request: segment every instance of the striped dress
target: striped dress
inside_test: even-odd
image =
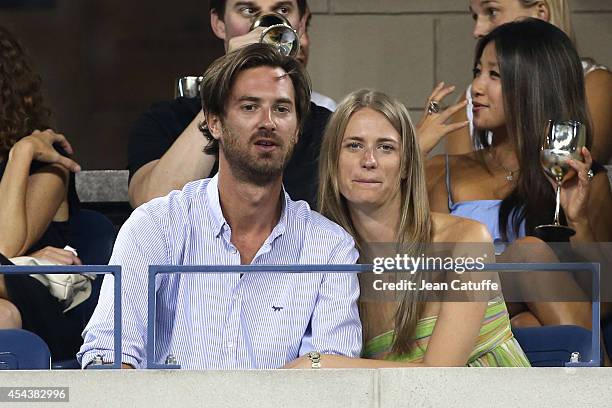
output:
[[[498,297],[490,301],[485,313],[485,317],[473,350],[466,365],[473,367],[529,367],[530,363],[511,332],[509,318],[505,303],[502,298]],[[375,337],[365,344],[362,354],[362,358],[379,359],[394,361],[417,362],[422,361],[437,320],[437,316],[431,316],[419,320],[415,330],[416,340],[408,353],[399,355],[390,353],[393,344],[394,330],[389,331]]]

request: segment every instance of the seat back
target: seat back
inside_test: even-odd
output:
[[[108,264],[116,237],[115,228],[111,220],[104,215],[96,211],[84,209],[81,209],[70,217],[70,245],[76,249],[80,258],[85,265],[104,265]]]
[[[608,356],[612,356],[612,316],[602,322],[602,335],[604,340],[605,348],[608,354]]]
[[[25,330],[17,329],[4,329],[0,331],[0,370],[27,370],[50,369],[50,352],[48,346],[40,337],[33,333]]]
[[[111,256],[116,236],[115,227],[111,220],[104,215],[94,210],[81,209],[70,216],[70,234],[69,241],[70,245],[76,249],[79,257],[84,265],[107,265]],[[88,322],[97,304],[103,277],[98,275],[92,283],[92,292],[90,297],[80,305],[67,313],[71,315],[79,315],[85,326]]]
[[[592,346],[592,332],[582,327],[570,325],[563,325],[561,326],[549,326],[525,328],[512,328],[513,333],[529,360],[532,366],[537,367],[564,367],[570,360],[572,353],[576,352],[580,353],[580,361],[587,362],[592,360],[599,361],[598,350],[594,360]]]

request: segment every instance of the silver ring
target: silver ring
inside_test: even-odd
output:
[[[438,113],[440,112],[440,104],[436,101],[432,100],[429,104],[427,110],[429,114]]]
[[[589,169],[586,174],[587,174],[587,180],[590,182],[593,178],[594,177],[594,173],[592,169]]]

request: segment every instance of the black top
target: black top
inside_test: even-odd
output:
[[[26,252],[26,254],[34,252],[47,246],[51,246],[59,248],[64,248],[69,242],[69,221],[59,222],[52,221],[47,229],[38,241],[31,246]],[[69,180],[68,193],[69,216],[79,209],[79,201],[75,187],[75,176],[71,171]],[[35,173],[45,166],[49,165],[49,163],[36,161],[32,161],[30,169],[30,174]],[[2,178],[6,169],[7,160],[0,162],[0,178]],[[69,156],[62,148],[55,147],[61,154],[68,157]]]
[[[186,98],[180,97],[173,101],[156,103],[137,120],[130,135],[128,147],[128,166],[130,174],[130,179],[139,168],[150,162],[161,158],[187,126],[191,123],[201,109],[200,98]],[[304,122],[303,129],[291,159],[284,173],[283,182],[286,190],[293,200],[305,200],[315,209],[318,184],[318,161],[320,146],[324,130],[331,112],[324,108],[311,103],[309,115]],[[218,170],[215,164],[210,176],[214,176]],[[206,145],[206,140],[203,135],[202,148]]]

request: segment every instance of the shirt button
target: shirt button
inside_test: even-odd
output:
[[[233,300],[238,300],[239,299],[239,295],[238,294],[234,294],[233,296]]]
[[[227,347],[229,348],[233,348],[234,347],[234,343],[232,341],[228,341],[227,343]]]

